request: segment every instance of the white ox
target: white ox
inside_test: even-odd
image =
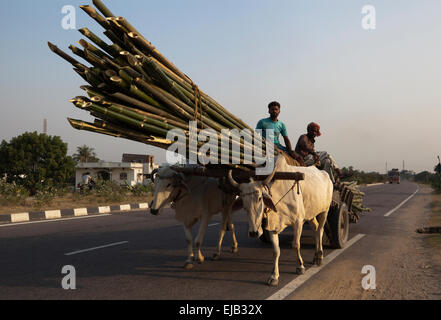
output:
[[[195,260],[199,263],[203,263],[205,259],[201,251],[202,242],[212,216],[218,213],[222,212],[222,220],[217,249],[217,251],[212,258],[216,260],[220,258],[222,242],[227,227],[232,232],[233,244],[232,252],[236,253],[238,250],[238,246],[231,217],[232,209],[236,196],[225,192],[219,189],[219,184],[217,179],[204,177],[189,176],[179,173],[168,167],[160,168],[154,182],[154,196],[150,211],[154,215],[158,215],[163,208],[168,204],[174,202],[175,218],[184,225],[185,232],[188,248],[188,257],[186,261],[185,268],[190,269],[194,267],[193,262]],[[195,239],[197,254],[195,259],[193,252],[193,243],[192,228],[197,221],[201,221],[198,233]]]
[[[328,174],[324,171],[319,170],[315,167],[297,167],[288,165],[284,157],[278,157],[272,175],[262,182],[253,180],[249,183],[238,184],[233,178],[230,170],[229,179],[231,184],[240,189],[244,208],[247,212],[249,220],[249,235],[255,237],[262,235],[262,219],[267,215],[268,224],[266,228],[269,232],[274,251],[274,269],[267,283],[274,286],[278,285],[279,273],[278,263],[280,255],[279,239],[278,235],[287,227],[291,226],[294,232],[292,248],[296,250],[298,261],[297,274],[303,274],[305,270],[300,252],[300,239],[304,222],[309,222],[313,227],[315,242],[315,254],[314,263],[320,265],[323,260],[322,240],[324,227],[332,199],[333,185]],[[275,180],[269,187],[269,193],[267,187],[276,172],[300,172],[305,174],[305,180],[296,185],[292,180]]]

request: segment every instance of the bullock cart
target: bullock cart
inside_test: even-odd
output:
[[[349,231],[349,224],[357,222],[359,218],[356,212],[352,210],[352,202],[354,198],[354,193],[344,184],[337,182],[334,186],[333,197],[331,206],[325,227],[325,232],[330,244],[334,248],[343,248],[348,239]],[[184,174],[189,175],[211,177],[219,179],[219,187],[228,192],[234,193],[239,191],[233,189],[226,178],[229,170],[232,169],[232,173],[235,179],[240,182],[247,182],[251,177],[255,180],[265,180],[268,176],[256,176],[253,170],[245,171],[242,169],[235,169],[230,167],[218,166],[187,166],[182,167],[180,166],[174,166],[173,169]],[[297,172],[276,172],[273,180],[288,180],[299,181],[304,180],[304,174]],[[266,221],[263,221],[264,232],[260,239],[264,242],[269,242],[268,231],[265,230]],[[240,198],[234,207],[241,207]]]

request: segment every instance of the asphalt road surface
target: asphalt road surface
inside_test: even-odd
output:
[[[381,185],[362,188],[366,192],[365,206],[372,208],[372,212],[364,214],[358,224],[351,224],[349,245],[345,249],[335,250],[325,247],[325,264],[320,268],[311,265],[314,253],[313,240],[306,230],[302,238],[302,254],[307,272],[302,277],[295,274],[296,259],[294,251],[290,249],[292,232],[289,228],[281,235],[280,282],[278,287],[269,287],[265,283],[272,270],[272,245],[247,237],[247,222],[245,213],[241,211],[233,216],[239,245],[239,252],[235,254],[230,252],[232,243],[230,233],[225,236],[221,261],[213,261],[209,259],[215,251],[220,220],[218,216],[211,222],[205,238],[203,253],[207,262],[195,266],[194,270],[185,270],[183,266],[186,258],[186,246],[183,227],[175,221],[171,209],[157,218],[146,211],[47,222],[0,226],[0,299],[106,299],[185,300],[201,299],[220,300],[313,299],[440,299],[440,276],[424,273],[420,266],[424,264],[425,254],[420,247],[421,237],[413,231],[424,222],[429,189],[405,182],[399,185]],[[365,290],[362,285],[363,277],[372,273],[373,268],[363,275],[362,270],[365,265],[375,267],[375,278],[370,278],[376,289]],[[76,290],[63,289],[63,278],[74,275],[71,269],[62,273],[64,266],[74,266]]]

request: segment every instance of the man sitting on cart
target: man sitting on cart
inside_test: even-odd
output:
[[[282,152],[287,160],[288,164],[293,165],[305,165],[302,157],[294,151],[292,149],[291,143],[289,139],[285,124],[281,121],[277,119],[280,113],[280,107],[281,107],[279,102],[273,101],[268,106],[269,118],[262,119],[257,123],[256,129],[262,130],[262,134],[263,138],[266,138],[266,130],[274,130],[274,141],[275,148]],[[285,146],[281,145],[279,139],[279,135],[283,135],[282,136],[284,140]]]
[[[302,156],[306,166],[310,166],[315,165],[321,169],[327,171],[333,183],[337,182],[336,181],[335,172],[338,177],[342,177],[342,172],[335,161],[332,156],[325,151],[315,152],[315,138],[321,136],[320,127],[317,123],[311,122],[307,127],[307,134],[301,135],[296,145],[295,152]]]

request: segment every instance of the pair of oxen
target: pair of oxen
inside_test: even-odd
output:
[[[293,227],[293,238],[292,247],[296,252],[298,265],[295,271],[299,274],[303,274],[305,269],[300,252],[300,239],[304,223],[308,222],[313,230],[315,242],[315,252],[314,263],[320,266],[323,260],[323,248],[322,243],[324,227],[332,200],[333,184],[327,172],[320,170],[313,166],[309,167],[299,167],[287,165],[285,157],[277,157],[273,173],[265,181],[255,181],[251,179],[246,183],[237,183],[229,171],[228,179],[232,186],[239,190],[243,206],[248,215],[249,231],[249,237],[260,237],[263,231],[262,222],[265,216],[267,223],[265,228],[273,245],[274,255],[274,265],[272,273],[267,281],[268,285],[277,286],[279,281],[279,259],[280,255],[279,234],[287,227]],[[222,241],[227,228],[232,232],[233,242],[233,252],[238,252],[238,247],[231,216],[237,196],[223,191],[219,187],[218,179],[185,175],[175,171],[170,167],[160,168],[154,180],[155,188],[154,197],[151,207],[151,213],[157,216],[166,205],[172,203],[176,214],[176,219],[183,224],[188,247],[188,257],[184,268],[190,269],[194,267],[194,262],[203,263],[204,257],[201,251],[202,242],[210,220],[215,214],[222,213],[222,219],[217,250],[213,257],[215,260],[220,258]],[[305,179],[301,181],[283,180],[273,180],[275,172],[299,172],[304,173]],[[193,242],[192,228],[198,220],[200,224],[199,231]],[[196,257],[193,252],[194,242],[196,246]]]

